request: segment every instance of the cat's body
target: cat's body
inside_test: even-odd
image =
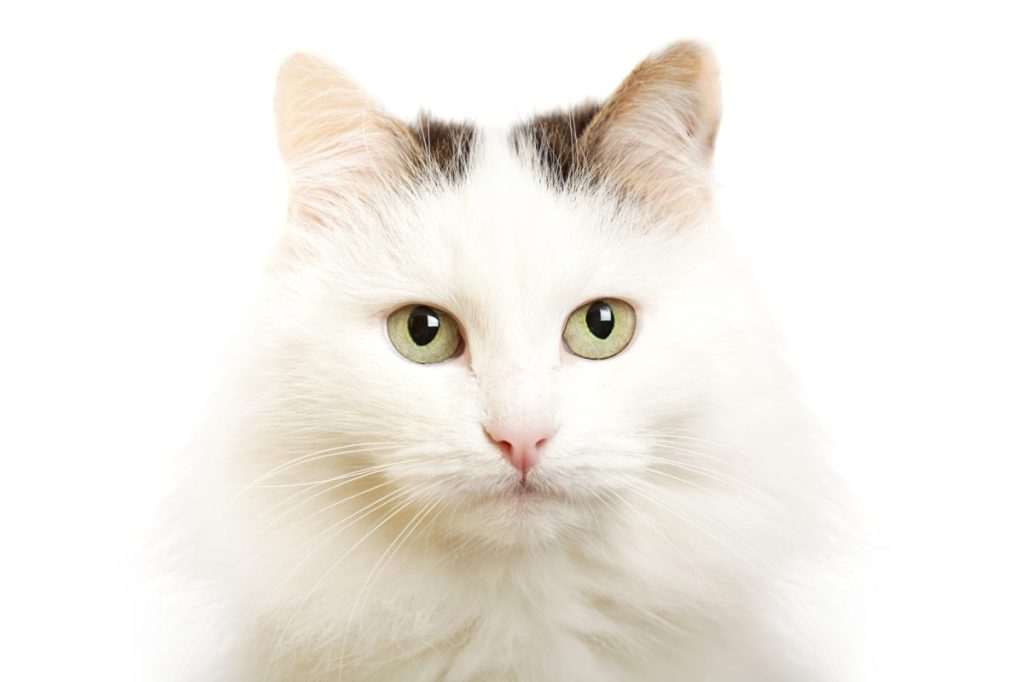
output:
[[[267,300],[189,485],[190,530],[205,593],[213,596],[229,641],[217,676],[234,680],[795,680],[794,649],[777,631],[782,590],[792,567],[819,547],[824,474],[806,418],[750,283],[714,217],[707,171],[718,121],[717,74],[702,47],[681,43],[643,63],[606,104],[533,120],[506,132],[421,121],[413,127],[396,123],[328,66],[306,57],[293,58],[282,71],[278,102],[282,150],[292,176],[291,225],[280,247]],[[632,337],[613,357],[594,361],[573,351],[566,320],[576,308],[609,297],[626,301],[637,317]],[[428,364],[407,359],[387,326],[403,305],[432,305],[457,320],[460,345],[450,358]]]

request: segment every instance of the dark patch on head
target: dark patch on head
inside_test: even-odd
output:
[[[581,143],[584,133],[600,109],[600,105],[596,103],[585,103],[564,111],[558,111],[536,116],[512,129],[512,145],[517,153],[534,153],[543,170],[556,185],[564,186],[587,177],[590,172],[586,150]]]
[[[427,170],[440,172],[443,177],[454,182],[464,177],[468,167],[476,131],[471,124],[439,121],[424,113],[408,128],[418,143],[422,156],[419,160]]]

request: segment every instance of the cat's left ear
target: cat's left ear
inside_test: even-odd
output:
[[[636,194],[664,202],[690,201],[693,197],[680,192],[682,188],[700,189],[706,185],[721,114],[718,67],[709,49],[697,42],[687,41],[674,44],[641,62],[596,113],[580,140],[583,153],[595,171],[626,187]]]
[[[279,71],[275,100],[279,147],[291,178],[292,208],[310,218],[320,218],[340,201],[357,199],[388,185],[404,182],[413,162],[416,144],[408,128],[389,114],[373,99],[330,64],[314,56],[299,53],[286,60]]]

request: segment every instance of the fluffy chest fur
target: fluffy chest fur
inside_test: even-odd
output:
[[[271,679],[434,680],[675,680],[685,671],[696,676],[729,668],[749,674],[756,653],[748,648],[766,637],[749,605],[760,602],[738,585],[712,584],[679,567],[686,559],[649,540],[651,517],[628,515],[608,524],[616,529],[617,540],[591,538],[556,549],[482,556],[455,552],[438,553],[436,541],[416,543],[394,554],[385,539],[339,570],[338,580],[316,600],[305,599],[297,611],[274,606],[263,616],[266,629],[250,653],[257,665],[249,674],[263,673]],[[772,679],[762,660],[758,679]]]

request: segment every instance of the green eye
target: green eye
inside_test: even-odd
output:
[[[456,322],[451,316],[444,312],[425,305],[412,305],[401,308],[390,315],[387,323],[389,336],[394,346],[403,356],[417,363],[426,364],[439,363],[455,355],[461,347],[461,336]]]
[[[563,335],[565,341],[568,347],[575,355],[589,359],[598,360],[611,357],[622,351],[629,343],[633,335],[635,324],[635,313],[630,305],[618,299],[602,299],[587,304],[575,310],[568,318]]]

